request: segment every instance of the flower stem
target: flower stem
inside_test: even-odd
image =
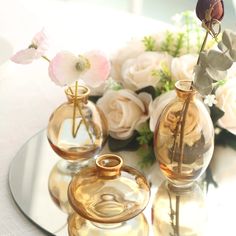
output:
[[[43,55],[42,58],[49,62],[50,64],[50,59],[47,57]]]
[[[92,143],[94,144],[93,138],[91,133],[90,133],[88,124],[85,118],[79,103],[77,102],[78,92],[78,81],[76,81],[75,88],[75,93],[73,113],[73,117],[72,134],[74,138],[75,138],[78,132],[79,128],[81,125],[81,123],[83,122],[85,126],[87,132]],[[82,119],[76,129],[76,108],[78,108],[80,114]],[[69,89],[72,95],[73,95],[73,91],[70,86]]]
[[[206,33],[203,43],[199,52],[199,57],[198,58],[197,65],[199,65],[200,61],[200,54],[205,48],[207,41],[209,33],[208,29],[206,32]]]
[[[76,124],[76,107],[77,101],[78,87],[78,83],[76,80],[75,91],[74,100],[73,115],[73,119],[72,130],[72,134],[75,139],[77,133],[76,130],[76,126],[75,128]]]

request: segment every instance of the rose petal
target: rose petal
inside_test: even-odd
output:
[[[90,69],[80,76],[80,79],[84,80],[86,84],[87,84],[92,87],[97,87],[101,85],[108,77],[110,72],[111,66],[109,61],[106,56],[102,53],[98,51],[92,51],[82,55],[85,57],[89,60],[90,65]]]
[[[12,61],[18,64],[28,64],[32,62],[35,58],[38,58],[38,55],[36,49],[32,48],[27,48],[29,49],[25,49],[18,52],[14,55],[11,58]]]
[[[53,82],[55,82],[57,85],[62,86],[69,85],[74,82],[78,79],[81,73],[82,72],[77,71],[76,68],[76,64],[78,61],[78,57],[76,56],[72,53],[65,51],[61,51],[63,52],[60,52],[53,58],[49,64],[49,68],[48,69],[49,75]]]

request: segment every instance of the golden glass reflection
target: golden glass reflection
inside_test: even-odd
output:
[[[150,189],[146,179],[140,172],[131,167],[122,165],[123,161],[119,156],[112,154],[106,154],[96,159],[96,166],[84,169],[74,176],[69,186],[68,195],[71,205],[76,212],[83,217],[94,222],[103,223],[119,223],[130,219],[142,212],[148,203],[150,195]]]
[[[94,156],[101,148],[106,140],[108,133],[107,123],[105,117],[101,111],[90,101],[88,101],[89,89],[83,86],[78,86],[78,97],[75,97],[74,93],[75,88],[70,88],[66,90],[68,101],[57,108],[51,116],[49,121],[48,128],[48,132],[47,136],[50,144],[53,149],[58,155],[67,160],[84,160]]]
[[[85,162],[81,163],[81,161],[77,162],[70,162],[62,159],[55,164],[50,172],[49,178],[48,181],[48,187],[50,195],[54,203],[64,212],[68,214],[72,213],[73,211],[69,203],[67,193],[69,184],[72,179],[72,178],[80,169],[82,164],[82,166],[83,166],[87,164],[89,162]]]
[[[85,219],[78,215],[78,214],[75,213],[71,215],[70,216],[68,220],[68,228],[69,236],[127,236],[148,236],[149,234],[149,227],[146,219],[144,215],[140,214],[132,219],[131,220],[116,224],[100,224],[94,223]]]
[[[155,154],[163,173],[169,181],[176,185],[185,185],[191,183],[199,177],[206,169],[212,157],[214,146],[214,128],[208,111],[203,103],[196,95],[196,91],[193,89],[190,81],[177,81],[176,88],[177,98],[173,100],[167,105],[159,119],[154,136],[154,140]]]
[[[207,212],[205,202],[205,197],[202,191],[199,186],[195,183],[188,188],[177,188],[171,185],[165,180],[159,188],[154,200],[152,211],[153,219],[153,228],[155,236],[196,236],[204,236],[205,234],[207,222]]]

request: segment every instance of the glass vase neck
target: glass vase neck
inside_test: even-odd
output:
[[[66,89],[65,90],[66,95],[69,102],[74,102],[75,100],[83,103],[87,103],[90,92],[90,89],[88,87],[80,85],[76,86],[78,87],[74,86],[71,86]],[[77,95],[76,97],[76,93],[77,91]]]
[[[120,174],[121,168],[123,164],[123,162],[122,158],[114,154],[105,154],[101,156],[96,160],[96,165],[98,172],[99,176],[103,178],[113,178],[111,179],[118,177]]]
[[[184,80],[180,80],[176,82],[175,85],[176,95],[177,93],[178,98],[182,99],[186,100],[184,99],[190,98],[192,100],[195,96],[197,92],[193,87],[192,85],[192,81]]]

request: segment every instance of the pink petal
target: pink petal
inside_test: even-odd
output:
[[[61,51],[63,52],[60,52],[53,58],[49,64],[48,72],[50,77],[57,85],[62,86],[69,85],[74,82],[78,79],[81,72],[77,71],[76,68],[76,64],[78,61],[78,57],[71,53],[66,51]]]
[[[18,64],[28,64],[32,62],[33,60],[38,58],[37,50],[33,48],[27,48],[29,49],[25,49],[18,52],[14,55],[11,58],[12,61]]]
[[[90,65],[90,69],[80,76],[80,79],[84,80],[86,84],[87,84],[92,87],[97,87],[101,85],[108,77],[110,73],[111,66],[109,61],[106,56],[102,53],[98,51],[92,51],[82,55],[85,57],[89,60]]]
[[[37,51],[40,56],[43,56],[46,51],[47,51],[49,46],[48,39],[45,32],[44,27],[41,31],[36,34],[32,40],[32,44],[36,45],[37,47]]]

